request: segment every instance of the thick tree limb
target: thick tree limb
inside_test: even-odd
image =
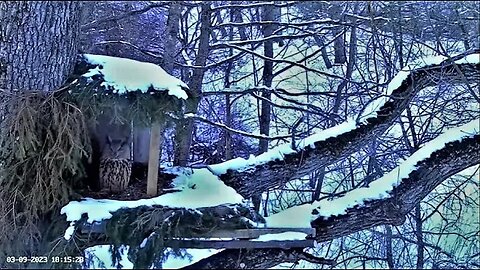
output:
[[[312,227],[316,228],[317,233],[315,238],[317,242],[328,241],[376,226],[388,224],[401,225],[406,219],[405,215],[409,212],[428,194],[443,181],[455,174],[469,167],[480,163],[480,135],[474,137],[465,139],[460,142],[450,143],[444,148],[433,153],[431,157],[416,165],[417,169],[410,174],[408,178],[403,180],[401,184],[391,192],[392,197],[367,203],[364,207],[348,209],[347,214],[324,220],[320,218],[312,222]],[[226,250],[204,259],[187,267],[188,269],[223,268],[258,268],[265,269],[284,262],[296,262],[300,259],[315,263],[330,264],[334,261],[322,259],[317,262],[309,260],[308,256],[299,256],[301,250],[295,249],[284,250],[280,249],[263,249],[250,251],[232,250]],[[244,265],[239,265],[240,261]]]
[[[365,203],[365,206],[357,209],[351,209],[347,210],[347,214],[330,218],[326,220],[319,218],[312,222],[312,227],[316,228],[317,232],[316,239],[318,242],[323,241],[327,241],[375,226],[387,224],[398,225],[403,224],[406,218],[405,215],[411,211],[415,206],[442,182],[453,175],[467,168],[480,163],[480,136],[477,135],[472,138],[463,139],[461,142],[450,143],[444,148],[433,153],[431,157],[418,164],[416,170],[411,173],[407,179],[403,179],[400,185],[393,189],[391,197],[387,199],[374,201]]]
[[[327,140],[315,143],[315,148],[307,147],[300,152],[287,155],[280,161],[272,161],[245,171],[239,172],[231,170],[220,176],[223,181],[245,197],[250,197],[254,192],[265,191],[282,185],[292,179],[299,178],[319,168],[333,163],[350,155],[369,142],[372,138],[381,134],[391,126],[397,118],[408,105],[417,92],[426,87],[435,85],[441,80],[448,80],[452,83],[464,83],[464,78],[468,78],[472,82],[477,82],[480,78],[480,64],[453,64],[449,62],[444,62],[439,65],[434,65],[412,71],[405,82],[393,92],[389,100],[380,110],[377,117],[367,119],[368,124],[363,124],[349,132]]]

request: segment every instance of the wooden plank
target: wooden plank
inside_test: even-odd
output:
[[[246,239],[250,239],[257,238],[262,235],[269,234],[275,234],[287,232],[301,232],[314,237],[316,232],[314,228],[256,228],[254,229],[245,229],[229,230],[225,230],[213,231],[203,236],[203,237],[208,238],[227,238]]]
[[[304,240],[295,240],[273,241],[262,241],[240,240],[175,240],[170,240],[166,241],[166,246],[178,247],[183,248],[193,248],[206,249],[211,248],[218,249],[222,248],[229,249],[245,249],[268,248],[282,248],[286,249],[293,248],[314,247],[314,239],[306,239]]]
[[[255,229],[248,229],[226,230],[213,231],[213,232],[203,235],[202,238],[220,238],[247,239],[252,239],[257,238],[262,235],[269,234],[274,234],[286,232],[301,232],[305,233],[310,236],[315,237],[316,230],[313,228],[257,228]],[[92,224],[87,223],[81,224],[81,233],[105,233],[105,222],[96,222]],[[191,237],[189,236],[183,236],[186,237]]]
[[[101,222],[87,223],[85,222],[79,226],[80,228],[81,233],[87,234],[91,233],[98,234],[104,234],[106,231],[106,222]]]
[[[147,178],[147,196],[156,196],[158,187],[158,172],[159,164],[160,142],[160,130],[161,130],[159,122],[154,122],[151,128],[150,144],[149,151],[148,171]]]
[[[227,238],[233,238],[230,236],[235,235],[235,238],[248,237],[252,237],[249,239],[217,240],[200,239],[166,240],[165,246],[171,247],[190,248],[197,248],[204,249],[213,248],[218,249],[222,248],[229,249],[244,249],[267,248],[294,248],[313,247],[315,240],[313,239],[287,240],[254,241],[252,236],[257,235],[272,234],[292,231],[301,232],[314,236],[315,229],[311,228],[262,228],[260,229],[222,231],[217,231],[216,233],[212,233],[210,237]],[[87,234],[92,233],[97,234],[101,234],[105,233],[106,227],[106,222],[95,222],[91,224],[87,223],[82,224],[80,228],[81,232]]]

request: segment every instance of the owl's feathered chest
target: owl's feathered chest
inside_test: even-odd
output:
[[[128,185],[130,178],[132,165],[132,161],[127,159],[118,159],[104,158],[100,160],[100,184],[102,189],[106,189],[112,192],[119,192],[125,189]]]

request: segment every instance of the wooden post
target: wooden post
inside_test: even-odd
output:
[[[147,178],[147,196],[157,196],[158,180],[159,159],[160,147],[160,142],[161,130],[161,124],[158,122],[154,122],[151,128],[150,144],[149,149],[148,173]]]

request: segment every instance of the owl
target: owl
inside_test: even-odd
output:
[[[128,185],[131,173],[132,163],[130,156],[131,149],[131,145],[129,137],[125,137],[112,139],[111,135],[107,135],[105,144],[101,154],[100,163],[100,169],[99,176],[101,188],[116,193],[123,191]]]

